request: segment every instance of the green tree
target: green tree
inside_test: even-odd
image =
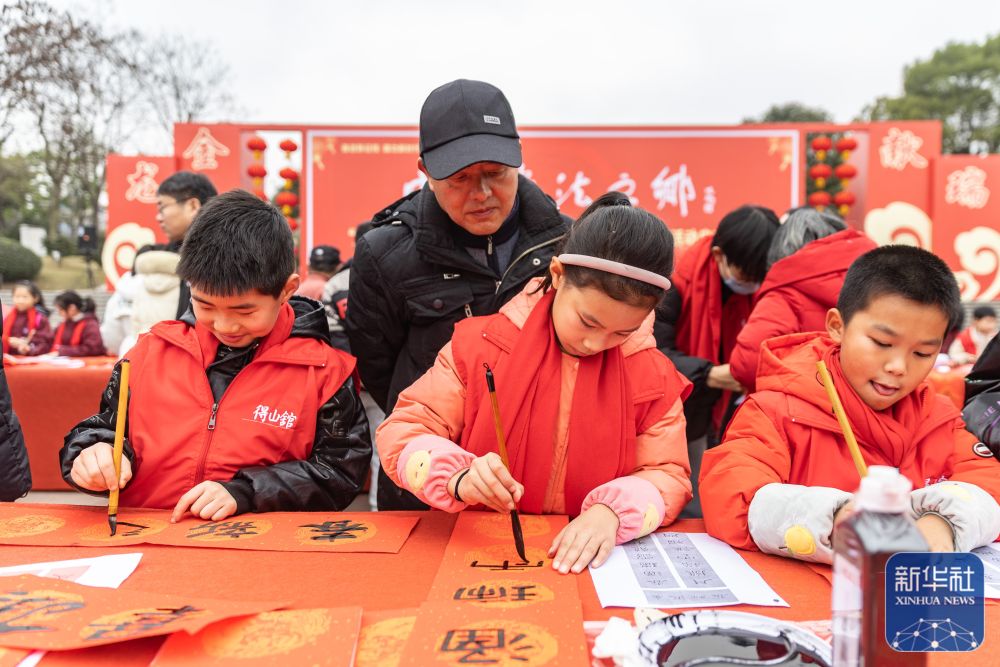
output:
[[[820,107],[811,107],[795,101],[782,104],[775,104],[770,107],[759,117],[748,117],[743,119],[743,124],[764,123],[805,122],[832,122],[833,118],[830,113]]]
[[[1000,34],[988,38],[982,43],[950,43],[938,50],[927,60],[919,60],[903,69],[903,94],[898,97],[879,97],[861,112],[864,120],[902,120],[937,119],[943,122],[943,152],[948,153],[964,153],[997,152],[1000,147]]]
[[[25,224],[44,226],[48,202],[42,183],[41,168],[36,155],[0,156],[0,234],[16,238],[18,225]]]

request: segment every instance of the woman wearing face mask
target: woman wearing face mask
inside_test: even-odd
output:
[[[683,253],[672,277],[673,284],[657,314],[654,332],[658,346],[695,386],[685,403],[689,456],[692,469],[692,480],[697,480],[701,457],[705,449],[717,443],[743,389],[730,373],[728,360],[739,334],[749,315],[754,294],[765,277],[767,266],[767,254],[772,238],[781,224],[774,212],[764,207],[745,205],[727,214],[720,222],[714,236],[702,238]],[[701,517],[696,487],[695,494],[684,515]]]
[[[738,337],[729,359],[731,374],[749,393],[755,391],[758,360],[762,342],[767,339],[785,334],[824,330],[827,311],[835,305],[848,268],[856,258],[876,247],[875,243],[859,231],[850,228],[835,214],[806,207],[791,210],[773,238],[767,257],[768,273],[760,289],[755,293],[753,310]]]

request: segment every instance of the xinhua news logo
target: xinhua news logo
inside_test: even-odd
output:
[[[887,643],[895,650],[903,652],[960,652],[976,650],[982,644],[985,632],[984,609],[984,565],[977,555],[969,553],[898,553],[889,558],[886,568],[886,615],[885,634]]]

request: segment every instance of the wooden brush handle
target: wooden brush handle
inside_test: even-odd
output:
[[[118,408],[116,418],[115,435],[113,449],[113,461],[116,479],[120,480],[125,428],[127,416],[129,384],[130,362],[126,359],[122,359],[120,368],[121,372],[119,386]],[[108,514],[116,514],[119,500],[119,488],[109,492]]]

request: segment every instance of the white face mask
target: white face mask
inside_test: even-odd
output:
[[[732,277],[727,277],[723,279],[724,284],[733,292],[740,295],[749,295],[754,293],[759,289],[761,284],[756,282],[746,282],[740,281]]]
[[[727,259],[724,258],[725,270],[726,275],[722,275],[724,284],[735,294],[744,295],[749,295],[755,293],[760,287],[762,283],[756,282],[748,282],[739,280],[732,276],[732,272]]]

